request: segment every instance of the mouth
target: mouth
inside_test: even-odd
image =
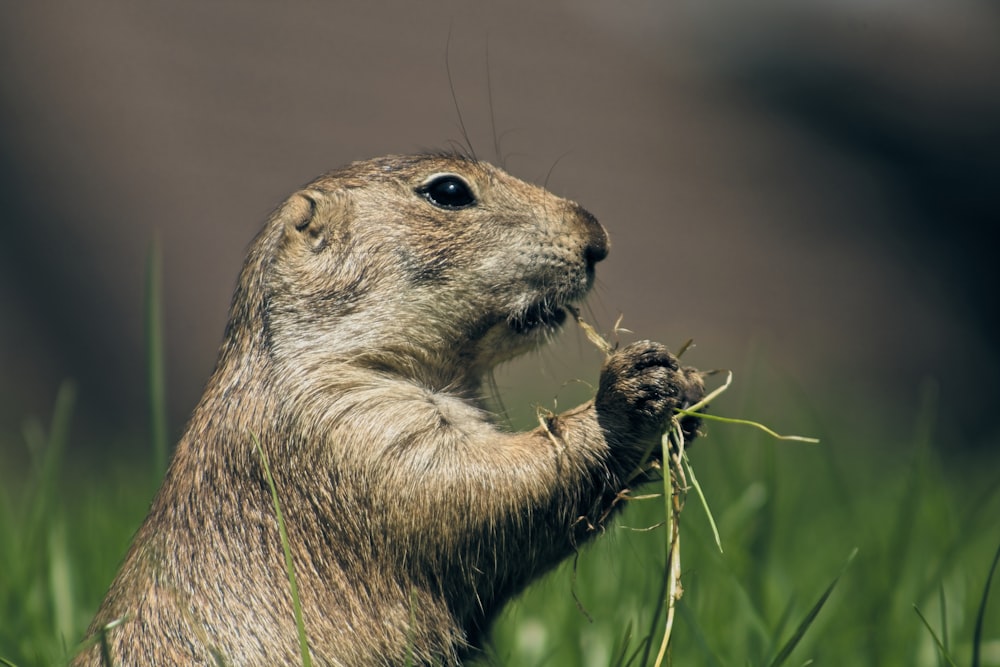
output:
[[[565,307],[547,302],[538,302],[528,307],[525,311],[513,316],[508,319],[508,325],[513,332],[520,335],[527,335],[539,330],[546,330],[551,331],[559,328],[565,321],[567,317],[567,311]]]

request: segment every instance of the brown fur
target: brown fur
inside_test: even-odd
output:
[[[273,505],[254,440],[258,438],[270,460],[287,524],[314,664],[327,665],[398,665],[411,653],[416,663],[455,664],[479,647],[490,620],[508,599],[594,534],[587,526],[604,514],[675,406],[698,399],[703,389],[696,373],[679,366],[661,345],[642,341],[615,353],[605,365],[595,400],[549,420],[547,429],[512,434],[499,428],[479,403],[483,378],[495,365],[539,344],[566,318],[562,307],[585,296],[593,280],[593,265],[607,254],[607,233],[584,209],[488,165],[455,156],[389,157],[355,164],[322,177],[285,201],[253,242],[238,284],[218,365],[179,445],[159,493],[90,629],[92,634],[115,618],[127,619],[109,633],[113,659],[120,665],[212,664],[217,655],[230,665],[300,664],[294,615]],[[442,209],[417,192],[431,174],[455,173],[467,180],[478,201],[468,208]],[[79,657],[77,665],[101,664],[96,646]]]

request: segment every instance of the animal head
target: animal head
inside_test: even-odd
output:
[[[518,179],[488,164],[457,156],[385,157],[353,164],[319,178],[284,201],[254,243],[234,301],[229,337],[242,326],[261,330],[241,333],[262,339],[276,362],[297,368],[319,368],[332,361],[381,366],[433,384],[473,384],[497,364],[537,345],[566,320],[566,306],[583,298],[592,286],[595,264],[608,254],[608,236],[594,217],[578,205]]]

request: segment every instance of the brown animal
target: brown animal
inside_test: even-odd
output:
[[[547,420],[547,428],[513,434],[500,428],[479,402],[484,378],[494,367],[548,339],[566,318],[565,307],[585,296],[609,247],[605,231],[586,210],[481,162],[454,156],[391,157],[356,163],[320,178],[281,204],[252,245],[235,293],[218,364],[180,442],[159,493],[90,629],[91,635],[115,619],[126,619],[106,634],[117,665],[198,665],[301,665],[297,631],[271,492],[254,442],[258,440],[270,461],[290,540],[312,660],[321,665],[456,664],[476,651],[492,618],[507,600],[586,541],[677,407],[700,399],[704,386],[694,370],[681,368],[663,346],[648,341],[629,345],[607,359],[595,400]],[[102,664],[96,645],[77,658],[77,665]]]

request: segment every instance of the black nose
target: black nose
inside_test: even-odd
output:
[[[585,230],[587,237],[584,252],[584,258],[590,267],[607,257],[609,250],[609,240],[606,231],[593,215],[581,207],[577,207],[577,215]]]
[[[607,237],[604,233],[597,242],[589,243],[584,250],[584,255],[585,259],[589,265],[593,265],[607,257],[608,253]]]

